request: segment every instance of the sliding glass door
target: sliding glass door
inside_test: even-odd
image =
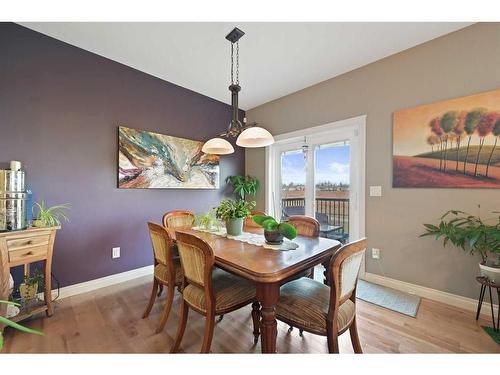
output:
[[[320,236],[339,240],[344,243],[360,237],[362,233],[359,200],[361,188],[361,151],[357,127],[349,127],[338,129],[333,128],[328,130],[297,137],[293,136],[280,139],[268,150],[270,166],[268,200],[268,207],[275,215],[283,219],[292,215],[305,215],[314,217],[320,222],[321,228]]]

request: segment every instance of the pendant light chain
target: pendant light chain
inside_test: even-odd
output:
[[[236,84],[239,85],[239,40],[236,44]]]
[[[234,45],[235,44],[231,43],[231,84],[234,84]]]

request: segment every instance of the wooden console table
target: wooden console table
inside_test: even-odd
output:
[[[39,261],[44,261],[44,275],[45,285],[44,300],[45,304],[33,308],[27,313],[22,313],[10,319],[14,321],[20,321],[27,318],[32,315],[45,311],[48,317],[53,315],[53,309],[51,291],[51,270],[53,249],[56,232],[61,227],[55,227],[37,228],[33,227],[25,230],[5,232],[0,232],[0,300],[7,300],[9,296],[9,280],[10,268],[17,266],[24,265],[24,272],[26,276],[30,271],[30,264]],[[6,305],[0,303],[0,315],[6,316]]]

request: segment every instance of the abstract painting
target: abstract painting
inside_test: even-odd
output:
[[[393,113],[393,187],[442,188],[500,188],[500,89],[493,91],[398,111]]]
[[[219,189],[219,156],[202,153],[203,142],[159,134],[147,131],[119,126],[118,188],[139,188],[144,189],[167,188],[194,189]]]

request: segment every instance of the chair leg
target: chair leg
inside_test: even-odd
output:
[[[205,324],[205,330],[203,342],[201,350],[200,354],[201,353],[209,353],[212,340],[214,331],[215,321],[215,314],[209,312],[206,317]]]
[[[303,330],[301,329],[299,329],[299,336],[302,337],[303,337]]]
[[[328,330],[327,333],[327,341],[329,353],[339,353],[338,337],[338,333],[337,332],[332,330]]]
[[[253,328],[254,340],[254,344],[257,344],[259,338],[260,332],[260,303],[256,301],[252,303],[252,312]]]
[[[149,316],[150,313],[156,299],[157,293],[157,292],[159,285],[159,284],[155,277],[154,279],[152,289],[152,290],[148,304],[144,313],[142,317],[143,319]]]
[[[164,285],[160,284],[158,293],[157,294],[158,297],[160,297],[163,291],[163,286]]]
[[[290,325],[288,331],[288,333],[292,332],[294,327]]]
[[[156,333],[160,333],[164,328],[169,316],[170,311],[172,306],[175,290],[175,286],[171,286],[169,285],[166,291],[166,302],[163,311],[162,317],[160,321],[160,323],[157,329],[156,328]]]
[[[350,335],[351,339],[351,342],[355,353],[357,354],[361,354],[363,353],[359,338],[357,327],[356,317],[355,317],[349,328]]]
[[[218,323],[222,321],[223,320],[224,314],[222,314],[218,317],[217,321]]]
[[[178,352],[179,347],[183,337],[187,322],[188,317],[189,307],[185,301],[182,301],[181,307],[180,318],[181,319],[179,325],[175,341],[171,349],[170,353],[174,353]]]

